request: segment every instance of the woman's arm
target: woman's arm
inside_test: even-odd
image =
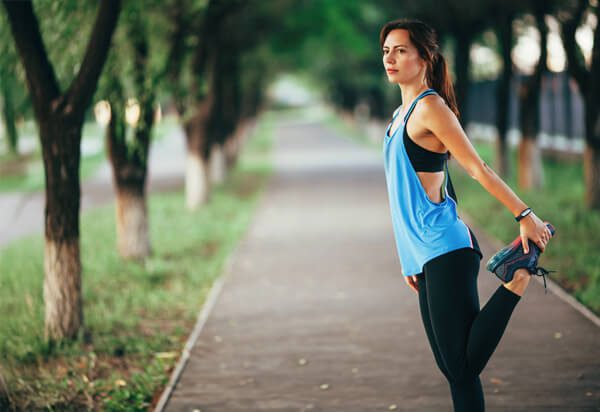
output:
[[[515,216],[528,207],[510,188],[480,157],[466,135],[455,115],[440,96],[433,95],[424,101],[420,108],[420,116],[416,117],[421,126],[429,130],[440,140],[472,178],[476,180],[493,196],[499,201]],[[532,213],[520,221],[520,231],[525,252],[528,252],[527,237],[535,242],[543,252],[547,242],[551,236],[549,229],[538,217]]]

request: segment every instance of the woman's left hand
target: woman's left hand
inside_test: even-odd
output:
[[[541,220],[532,212],[520,221],[520,234],[523,246],[524,252],[529,254],[529,248],[528,239],[531,239],[540,249],[543,253],[552,235],[545,223]]]

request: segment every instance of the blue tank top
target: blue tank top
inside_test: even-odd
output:
[[[414,100],[406,113],[402,123],[397,128],[392,136],[388,136],[388,132],[397,114],[393,118],[386,130],[383,145],[384,164],[393,228],[398,256],[404,277],[422,273],[424,264],[438,256],[456,249],[467,248],[475,249],[469,227],[457,216],[456,203],[448,194],[447,177],[443,185],[444,199],[441,203],[432,202],[427,195],[408,157],[402,137],[405,131],[406,124],[417,102],[426,95],[437,93],[432,89],[427,89]],[[448,171],[446,166],[446,178]]]

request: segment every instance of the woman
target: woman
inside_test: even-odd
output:
[[[465,134],[457,118],[458,114],[453,89],[444,58],[439,51],[439,44],[433,29],[419,20],[402,19],[386,23],[379,34],[388,81],[399,85],[403,103],[396,111],[386,131],[383,146],[386,176],[395,239],[405,281],[418,295],[422,320],[437,364],[449,382],[455,411],[484,411],[484,399],[479,375],[499,342],[514,309],[528,285],[533,268],[522,267],[514,271],[513,280],[501,284],[480,311],[477,287],[477,277],[482,256],[477,242],[470,229],[456,214],[456,197],[448,176],[447,159],[450,153],[464,169],[511,212],[519,223],[522,252],[529,253],[529,238],[543,252],[552,234],[548,228],[506,184],[482,161]]]

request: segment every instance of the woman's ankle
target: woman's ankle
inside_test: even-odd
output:
[[[531,279],[530,273],[525,269],[518,269],[514,274],[513,279],[509,282],[503,284],[503,286],[519,296],[523,295]]]

